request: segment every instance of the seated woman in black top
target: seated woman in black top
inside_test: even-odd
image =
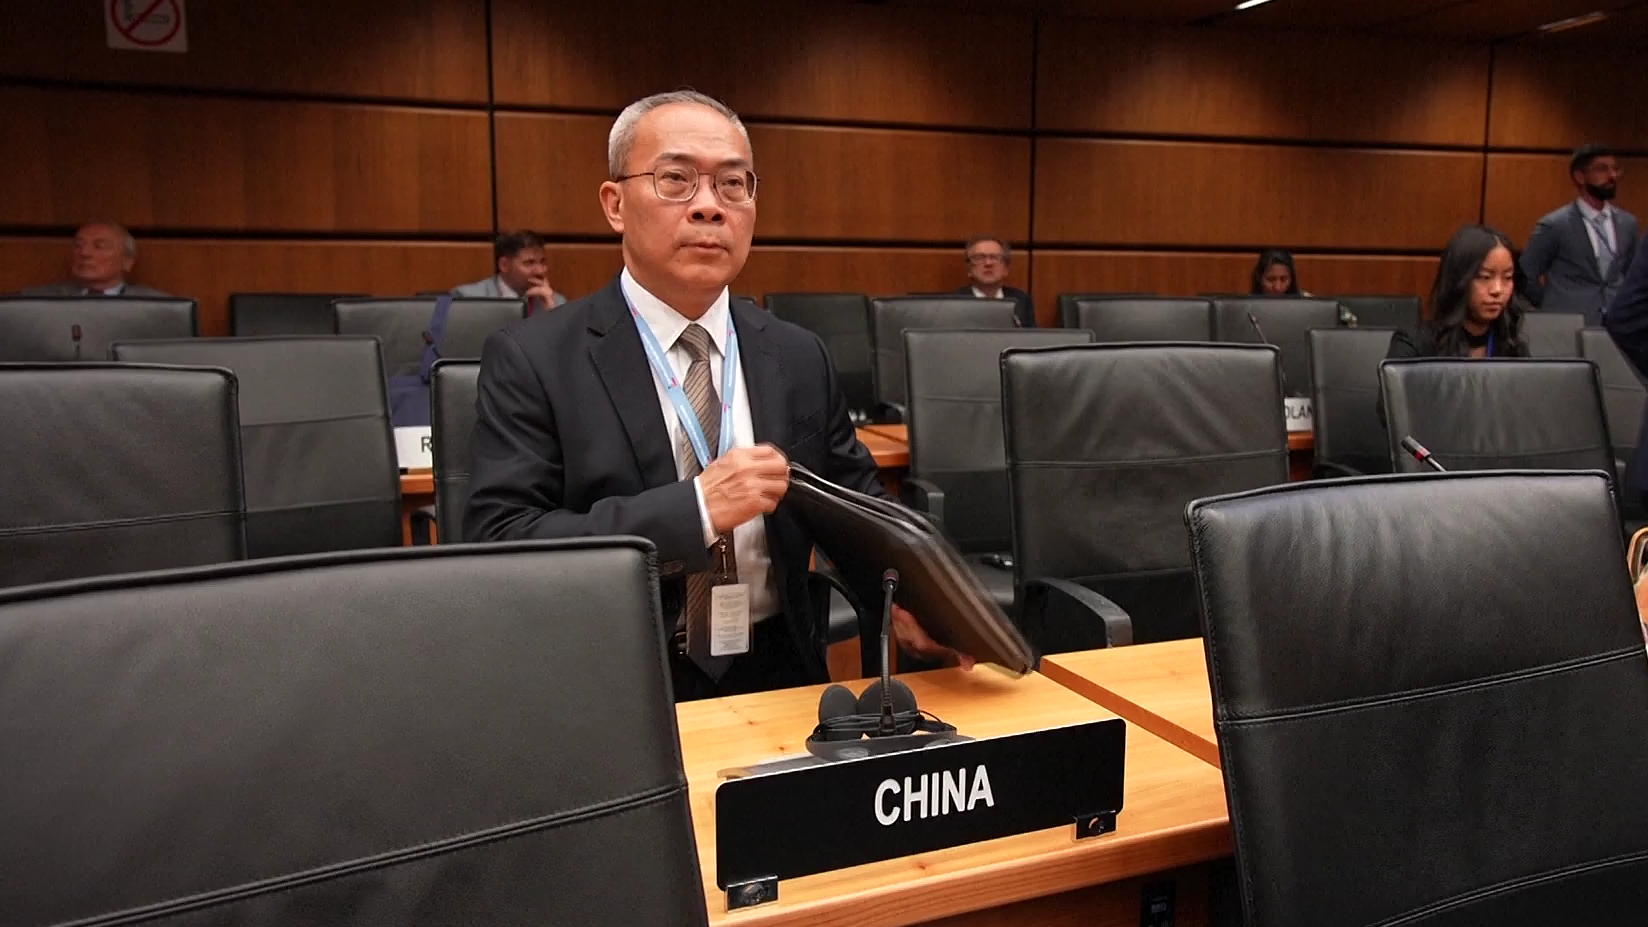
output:
[[[1293,257],[1287,250],[1271,249],[1262,252],[1251,275],[1250,295],[1285,296],[1309,296],[1301,292]]]
[[[1422,323],[1414,332],[1394,332],[1386,358],[1445,357],[1527,357],[1529,353],[1522,327],[1522,309],[1513,303],[1516,269],[1509,238],[1486,226],[1474,225],[1462,228],[1453,236],[1443,254],[1430,297],[1431,319]]]

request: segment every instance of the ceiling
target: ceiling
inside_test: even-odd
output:
[[[1349,29],[1390,34],[1419,35],[1487,41],[1500,40],[1621,44],[1648,41],[1648,0],[1275,0],[1246,11],[1234,11],[1236,0],[978,0],[906,0],[910,2],[1001,10],[1005,8],[1158,24],[1230,26],[1248,28]],[[1554,34],[1538,34],[1539,26],[1599,11],[1609,13],[1611,18],[1599,23]]]

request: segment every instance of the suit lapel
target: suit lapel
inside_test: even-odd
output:
[[[755,442],[772,444],[787,453],[787,427],[782,366],[778,353],[767,329],[770,319],[765,311],[734,298],[730,306],[739,340],[741,365],[751,413]]]
[[[588,329],[594,337],[589,353],[628,437],[645,485],[654,488],[676,482],[678,474],[663,415],[657,397],[656,386],[643,346],[616,278],[593,298],[596,304]]]

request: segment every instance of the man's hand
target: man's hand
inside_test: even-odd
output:
[[[965,670],[971,670],[976,661],[970,656],[938,643],[924,630],[914,616],[901,607],[894,605],[891,610],[893,635],[899,646],[912,655],[923,659],[957,663]]]
[[[787,490],[789,478],[787,458],[773,446],[763,445],[733,448],[712,463],[698,478],[705,505],[713,530],[719,535],[728,534],[740,525],[760,516],[772,513]]]
[[[544,310],[555,308],[555,292],[546,281],[533,281],[533,285],[523,294],[531,304],[536,299],[538,304]]]

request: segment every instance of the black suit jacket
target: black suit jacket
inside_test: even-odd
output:
[[[1603,322],[1616,344],[1641,376],[1648,377],[1648,238],[1643,238],[1617,295],[1605,314]],[[1627,468],[1627,483],[1640,492],[1648,493],[1648,431],[1644,431],[1639,438],[1634,459]],[[1643,425],[1648,428],[1648,410],[1644,411]]]
[[[1025,328],[1033,328],[1037,327],[1035,311],[1032,298],[1027,292],[1010,287],[1002,286],[1002,297],[1013,300],[1015,304],[1014,310],[1018,326]],[[974,296],[972,284],[958,288],[955,292],[961,295]]]
[[[483,346],[464,538],[470,542],[631,534],[651,540],[659,551],[663,619],[672,631],[684,597],[684,577],[711,566],[692,483],[680,480],[654,380],[629,309],[616,278],[601,291],[492,333]],[[733,298],[731,304],[756,442],[773,444],[789,458],[837,484],[885,498],[873,459],[858,439],[822,340],[809,331],[776,318],[746,300]],[[823,657],[828,615],[814,614],[806,589],[812,543],[786,503],[764,520],[780,605],[798,647],[817,681],[828,680]]]

